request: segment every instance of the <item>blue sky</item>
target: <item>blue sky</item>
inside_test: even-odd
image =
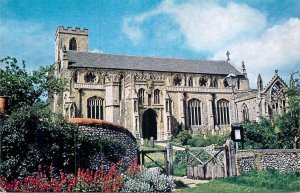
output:
[[[119,54],[197,59],[226,60],[225,54],[228,49],[231,53],[230,57],[232,63],[239,67],[243,59],[251,84],[254,89],[257,75],[261,73],[266,85],[274,73],[274,69],[279,69],[279,73],[287,82],[289,74],[293,71],[300,70],[300,0],[235,0],[231,1],[219,0],[173,0],[88,0],[84,1],[78,0],[0,0],[0,58],[9,55],[25,61],[29,70],[35,69],[42,65],[52,64],[54,60],[54,36],[57,26],[89,28],[89,51]]]

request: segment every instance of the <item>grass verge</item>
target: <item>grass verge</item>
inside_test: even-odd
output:
[[[216,179],[208,183],[204,184],[199,184],[193,188],[187,188],[179,189],[180,192],[291,192],[300,191],[300,177],[298,177],[294,174],[287,173],[283,173],[267,170],[269,171],[252,171],[248,173],[240,175],[240,176],[222,179]]]

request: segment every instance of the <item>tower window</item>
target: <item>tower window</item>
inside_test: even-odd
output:
[[[202,124],[201,113],[202,109],[201,111],[201,103],[200,101],[196,99],[193,99],[188,102],[188,109],[189,121],[190,125],[200,125]]]
[[[217,102],[217,119],[218,125],[228,125],[230,123],[229,108],[229,102],[227,100],[223,99],[222,99]]]
[[[75,38],[74,37],[70,39],[69,44],[69,50],[72,50],[77,51],[77,42]]]
[[[90,118],[95,119],[99,119],[103,120],[104,118],[104,99],[95,97],[94,97],[87,99],[87,117]]]

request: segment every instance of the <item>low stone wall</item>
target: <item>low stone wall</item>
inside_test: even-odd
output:
[[[300,173],[300,149],[264,149],[262,150],[250,150],[240,151],[236,154],[237,166],[237,172],[238,174],[242,173],[247,172],[253,169],[259,170],[274,169],[278,171],[288,171],[293,172]]]
[[[122,143],[122,146],[126,148],[124,153],[125,155],[122,159],[123,163],[126,164],[131,162],[137,159],[137,152],[138,148],[136,140],[132,133],[126,129],[122,127],[117,127],[112,125],[104,124],[77,124],[79,128],[79,131],[84,133],[86,135],[97,136],[117,140]],[[99,154],[100,155],[95,155],[95,157],[90,161],[93,163],[91,163],[93,167],[98,167],[100,163],[105,162],[106,162],[105,158]]]

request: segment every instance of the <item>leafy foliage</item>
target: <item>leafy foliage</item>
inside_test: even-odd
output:
[[[39,164],[38,171],[31,175],[27,176],[23,179],[15,179],[10,182],[4,177],[1,178],[0,184],[6,191],[11,192],[78,192],[116,192],[120,191],[123,187],[124,183],[124,176],[129,176],[133,177],[139,173],[142,172],[138,166],[136,160],[127,166],[125,170],[122,170],[124,166],[122,162],[119,162],[118,165],[112,164],[108,172],[105,171],[105,167],[103,164],[98,170],[82,169],[79,168],[76,176],[70,172],[69,174],[62,172],[59,174],[54,172],[53,167],[54,166],[50,166],[49,171],[42,170],[42,165]]]
[[[0,113],[1,158],[0,171],[0,176],[6,176],[9,180],[17,177],[22,178],[34,173],[37,165],[42,164],[48,168],[52,163],[57,170],[69,173],[72,172],[76,173],[78,167],[86,168],[91,166],[92,158],[99,154],[108,162],[116,162],[120,160],[125,151],[122,143],[113,139],[109,139],[87,136],[79,133],[77,127],[68,123],[60,116],[49,112],[46,102],[39,99],[44,96],[49,92],[54,92],[61,89],[65,82],[56,78],[51,73],[51,67],[43,67],[38,70],[31,73],[26,72],[24,61],[22,68],[17,65],[17,60],[13,58],[7,57],[0,61],[5,65],[4,69],[0,68],[0,95],[4,95],[9,96],[9,105],[10,107],[9,116]]]
[[[244,124],[245,132],[245,144],[247,148],[251,148],[266,149],[271,148],[275,149],[278,148],[300,148],[300,125],[299,127],[300,119],[300,88],[296,86],[288,88],[286,94],[289,100],[289,106],[285,110],[285,111],[272,117],[271,119],[261,118],[261,121],[259,123],[255,122],[249,122]]]
[[[0,96],[9,96],[9,103],[10,109],[14,109],[20,107],[24,105],[32,105],[36,102],[40,100],[41,97],[45,97],[49,92],[55,92],[60,90],[65,86],[65,81],[61,79],[58,79],[51,73],[52,67],[40,67],[40,69],[31,73],[27,72],[25,69],[25,64],[24,60],[21,68],[17,63],[16,58],[6,57],[0,60],[0,68],[2,65],[5,67],[0,69]]]
[[[161,174],[157,171],[151,171],[146,169],[142,172],[137,174],[131,177],[130,176],[126,176],[126,180],[124,184],[124,191],[127,192],[170,192],[174,187],[175,189],[175,184],[174,180],[172,176],[167,176],[163,174]]]
[[[218,145],[222,145],[224,144],[226,140],[230,138],[229,134],[221,135],[195,135],[193,136],[189,134],[187,130],[183,130],[182,132],[181,130],[174,140],[176,142],[181,144],[179,145],[188,145],[192,147],[203,147],[208,146],[213,144]]]

